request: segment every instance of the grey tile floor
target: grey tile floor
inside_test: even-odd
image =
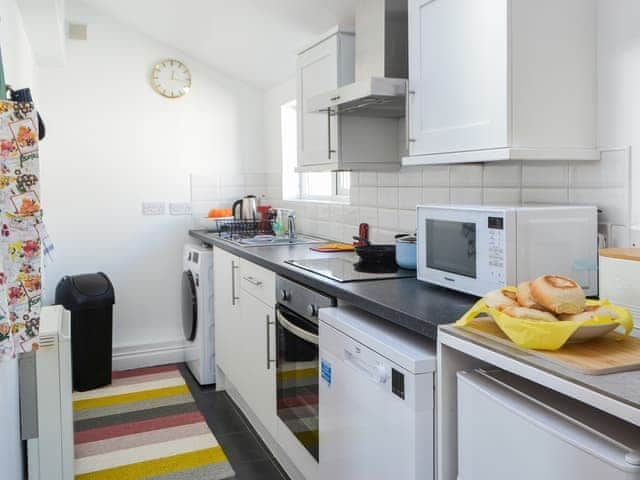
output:
[[[237,480],[290,480],[258,436],[247,420],[225,392],[217,392],[213,386],[202,387],[196,381],[184,364],[178,366],[197,404],[212,431],[225,452],[235,472]]]

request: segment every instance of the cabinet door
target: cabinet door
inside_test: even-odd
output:
[[[311,97],[338,88],[338,55],[339,37],[337,35],[331,37],[305,52],[298,57],[297,80],[298,141],[298,166],[312,166],[330,163],[337,146],[335,135],[337,131],[336,117],[320,113],[306,113],[305,108],[305,101]],[[330,132],[334,134],[330,139]]]
[[[275,354],[275,329],[274,306],[269,307],[245,291],[242,291],[242,297],[241,308],[242,314],[241,345],[242,359],[240,363],[243,370],[236,387],[253,412],[270,433],[275,436],[276,419]]]
[[[409,30],[410,94],[409,103],[410,155],[435,154],[507,147],[509,143],[509,24],[508,15],[509,0],[409,0]]]
[[[215,325],[214,336],[216,364],[222,369],[227,377],[234,383],[238,376],[237,370],[239,351],[237,347],[241,341],[238,337],[240,325],[239,282],[238,277],[239,259],[233,255],[214,247],[214,313]]]

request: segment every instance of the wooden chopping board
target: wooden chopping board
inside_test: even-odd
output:
[[[600,375],[640,369],[640,338],[634,337],[626,337],[614,332],[598,339],[582,343],[568,344],[556,351],[549,351],[521,349],[526,352],[569,369],[590,375]],[[463,328],[472,332],[512,347],[520,348],[509,339],[492,319],[480,317],[475,319],[469,326]]]

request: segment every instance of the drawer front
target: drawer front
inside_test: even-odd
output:
[[[276,302],[275,295],[275,274],[272,272],[246,260],[240,258],[240,287],[243,291],[252,295],[264,303],[269,306],[274,306]]]

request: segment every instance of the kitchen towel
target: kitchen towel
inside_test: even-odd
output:
[[[39,185],[39,164],[37,116],[33,103],[0,101],[0,358],[12,358],[18,353],[36,351],[38,346],[41,300],[41,251],[42,237],[46,236],[42,219]]]

